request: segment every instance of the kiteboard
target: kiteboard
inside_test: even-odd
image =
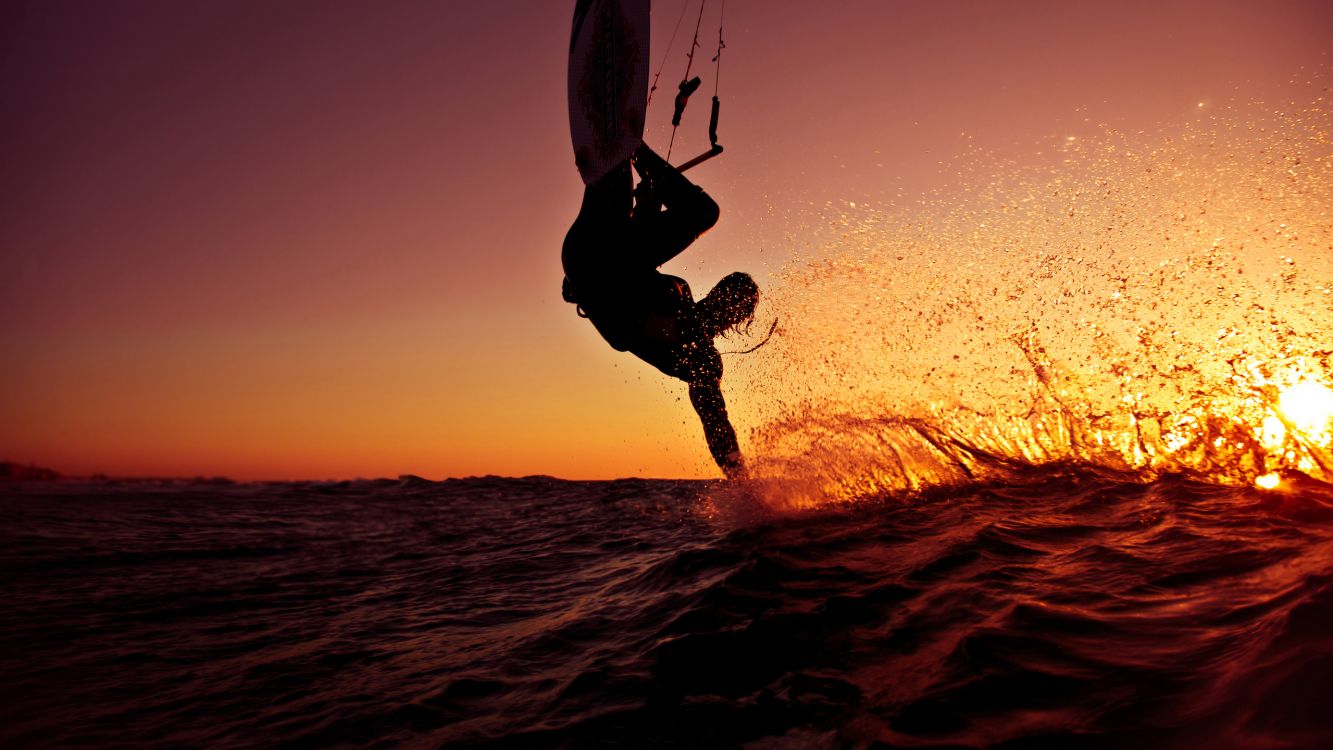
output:
[[[628,159],[642,142],[648,95],[649,64],[649,0],[578,0],[575,8],[569,53],[568,88],[570,127],[576,165],[585,184],[592,184],[614,167]]]

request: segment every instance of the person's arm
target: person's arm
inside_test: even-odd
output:
[[[689,388],[690,400],[701,420],[710,452],[718,466],[729,479],[736,479],[745,477],[745,468],[734,430],[729,420],[720,387],[720,381],[690,383]]]
[[[635,164],[640,174],[649,184],[648,195],[641,203],[644,210],[636,211],[634,222],[639,239],[636,251],[654,268],[666,263],[684,250],[697,238],[717,223],[721,211],[715,201],[644,145],[636,152]],[[657,205],[663,206],[666,210],[659,210]]]

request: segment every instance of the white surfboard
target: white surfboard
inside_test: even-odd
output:
[[[578,0],[574,14],[568,71],[568,92],[571,133],[576,164],[585,184],[591,184],[629,157],[643,140],[649,73],[649,0]]]

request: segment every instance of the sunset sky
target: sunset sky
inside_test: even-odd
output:
[[[582,189],[569,144],[565,75],[571,2],[72,2],[8,2],[0,12],[0,84],[7,107],[0,128],[5,178],[0,185],[0,458],[52,467],[67,474],[218,475],[255,479],[552,474],[568,478],[716,476],[682,384],[607,346],[560,296],[560,243],[578,207]],[[1021,162],[1044,142],[1108,126],[1132,130],[1180,120],[1199,107],[1234,98],[1284,97],[1295,77],[1330,66],[1333,8],[1327,1],[945,2],[731,0],[726,6],[719,137],[727,152],[690,174],[722,205],[722,222],[665,271],[685,276],[698,294],[731,270],[750,270],[763,285],[805,248],[800,210],[829,203],[901,201],[950,184],[945,163],[974,148]],[[678,135],[674,162],[704,150],[719,2],[711,0],[700,33],[703,91]],[[656,70],[683,4],[655,2],[652,68]],[[683,71],[694,10],[666,60],[661,86],[670,93]],[[648,142],[665,152],[670,100],[660,92],[649,114]]]

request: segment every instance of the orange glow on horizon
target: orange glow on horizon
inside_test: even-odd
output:
[[[499,3],[345,4],[315,14],[259,5],[154,3],[135,12],[93,3],[75,13],[51,3],[0,12],[11,32],[0,80],[24,112],[0,124],[7,150],[0,284],[0,458],[71,474],[229,476],[241,480],[547,474],[568,478],[717,477],[683,384],[610,347],[560,297],[560,246],[583,189],[569,149],[565,70],[572,1],[513,9]],[[688,173],[722,205],[721,223],[662,271],[686,277],[698,297],[731,270],[750,271],[767,293],[780,286],[785,264],[823,251],[816,238],[851,226],[812,219],[824,205],[853,213],[882,209],[909,224],[921,206],[982,175],[981,163],[1043,169],[1060,149],[1079,150],[1109,129],[1135,133],[1227,111],[1228,103],[1298,101],[1328,66],[1330,6],[1310,0],[1267,5],[1235,0],[1117,5],[1057,2],[908,4],[863,0],[831,12],[803,1],[728,8],[720,135],[727,152]],[[1333,431],[1333,393],[1313,380],[1283,393],[1277,422],[1246,425],[1279,446],[1290,426],[1317,440]],[[728,355],[723,383],[744,452],[765,420],[742,376],[759,360]],[[706,150],[707,106],[694,104],[674,144],[677,156]],[[682,2],[656,1],[652,67],[656,69]],[[648,141],[662,147],[670,136],[670,96],[651,105]],[[783,337],[820,311],[774,310]],[[678,39],[661,79],[683,73],[685,51]]]

